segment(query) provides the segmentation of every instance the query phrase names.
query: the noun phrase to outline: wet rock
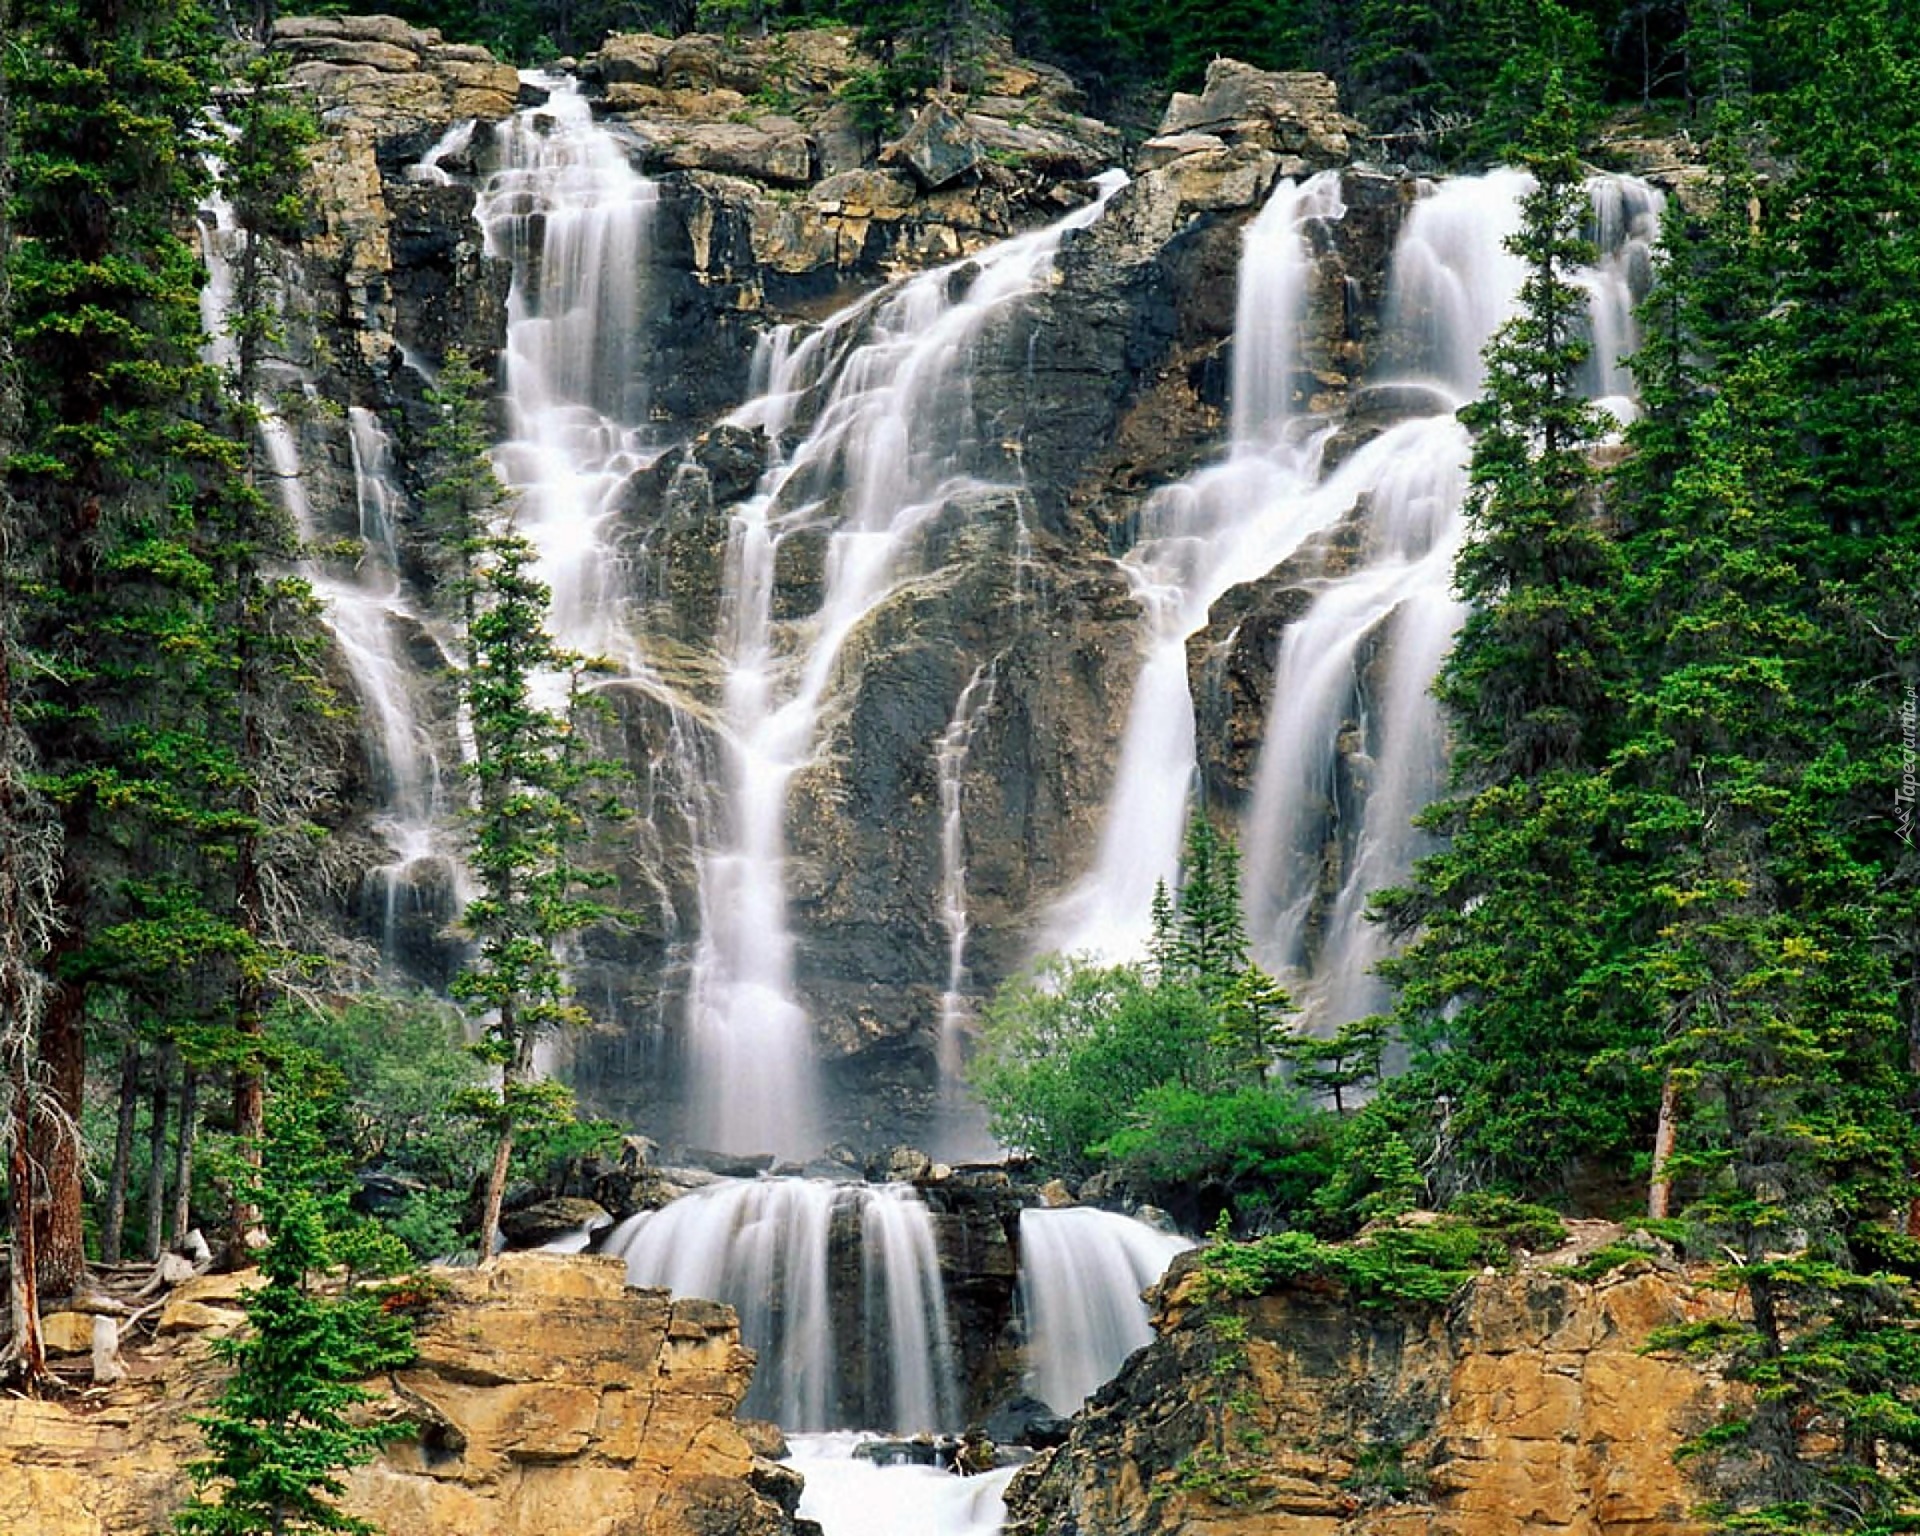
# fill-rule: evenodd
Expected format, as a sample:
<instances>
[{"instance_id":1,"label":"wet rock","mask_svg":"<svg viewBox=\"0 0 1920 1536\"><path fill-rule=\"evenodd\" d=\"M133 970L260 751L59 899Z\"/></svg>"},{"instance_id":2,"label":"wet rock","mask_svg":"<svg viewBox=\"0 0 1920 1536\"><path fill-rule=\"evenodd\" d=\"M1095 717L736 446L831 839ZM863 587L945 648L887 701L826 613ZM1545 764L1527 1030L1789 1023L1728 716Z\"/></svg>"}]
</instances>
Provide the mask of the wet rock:
<instances>
[{"instance_id":1,"label":"wet rock","mask_svg":"<svg viewBox=\"0 0 1920 1536\"><path fill-rule=\"evenodd\" d=\"M1077 1203L1073 1190L1063 1180L1055 1178L1042 1185L1039 1194L1041 1204L1049 1208L1063 1208Z\"/></svg>"},{"instance_id":2,"label":"wet rock","mask_svg":"<svg viewBox=\"0 0 1920 1536\"><path fill-rule=\"evenodd\" d=\"M722 1177L735 1178L751 1178L767 1172L775 1161L774 1154L738 1155L697 1148L687 1148L680 1154L681 1160L693 1167Z\"/></svg>"},{"instance_id":3,"label":"wet rock","mask_svg":"<svg viewBox=\"0 0 1920 1536\"><path fill-rule=\"evenodd\" d=\"M606 1209L593 1200L571 1197L561 1197L541 1200L516 1210L504 1210L500 1218L500 1229L510 1247L521 1248L539 1247L560 1238L572 1236L583 1228L610 1225L613 1219Z\"/></svg>"},{"instance_id":4,"label":"wet rock","mask_svg":"<svg viewBox=\"0 0 1920 1536\"><path fill-rule=\"evenodd\" d=\"M989 1439L1000 1445L1022 1445L1037 1450L1065 1443L1071 1428L1071 1421L1057 1413L1044 1402L1025 1394L1019 1394L997 1405L981 1425Z\"/></svg>"}]
</instances>

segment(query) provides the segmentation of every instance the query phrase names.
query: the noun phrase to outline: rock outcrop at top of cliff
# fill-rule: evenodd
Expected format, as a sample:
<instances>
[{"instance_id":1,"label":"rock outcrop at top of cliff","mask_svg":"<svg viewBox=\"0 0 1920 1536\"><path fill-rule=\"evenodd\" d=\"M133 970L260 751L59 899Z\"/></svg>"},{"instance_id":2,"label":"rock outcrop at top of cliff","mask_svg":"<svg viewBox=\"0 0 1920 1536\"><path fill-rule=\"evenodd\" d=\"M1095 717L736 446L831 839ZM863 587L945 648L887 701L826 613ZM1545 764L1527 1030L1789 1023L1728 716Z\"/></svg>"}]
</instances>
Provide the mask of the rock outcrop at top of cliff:
<instances>
[{"instance_id":1,"label":"rock outcrop at top of cliff","mask_svg":"<svg viewBox=\"0 0 1920 1536\"><path fill-rule=\"evenodd\" d=\"M411 1419L420 1431L349 1475L342 1508L391 1536L642 1536L803 1536L815 1527L793 1516L801 1485L791 1470L757 1457L733 1417L753 1369L730 1307L626 1287L620 1259L507 1254L483 1270L449 1273L450 1293L419 1336L417 1359L385 1380L375 1413ZM73 1401L0 1400L0 1528L10 1536L127 1536L162 1531L191 1490L183 1465L205 1451L188 1415L206 1407L217 1379L207 1340L241 1325L236 1293L254 1277L243 1274L189 1282L170 1298L151 1344L126 1350L127 1381Z\"/></svg>"},{"instance_id":2,"label":"rock outcrop at top of cliff","mask_svg":"<svg viewBox=\"0 0 1920 1536\"><path fill-rule=\"evenodd\" d=\"M1367 1310L1328 1287L1302 1282L1256 1299L1199 1306L1194 1259L1184 1259L1157 1291L1159 1336L1076 1417L1068 1444L1037 1459L1010 1488L1008 1536L1503 1536L1695 1536L1705 1528L1692 1513L1707 1495L1674 1459L1681 1442L1714 1424L1730 1399L1725 1383L1693 1361L1644 1352L1654 1329L1700 1318L1728 1301L1642 1263L1590 1284L1545 1266L1476 1279L1448 1305Z\"/></svg>"}]
</instances>

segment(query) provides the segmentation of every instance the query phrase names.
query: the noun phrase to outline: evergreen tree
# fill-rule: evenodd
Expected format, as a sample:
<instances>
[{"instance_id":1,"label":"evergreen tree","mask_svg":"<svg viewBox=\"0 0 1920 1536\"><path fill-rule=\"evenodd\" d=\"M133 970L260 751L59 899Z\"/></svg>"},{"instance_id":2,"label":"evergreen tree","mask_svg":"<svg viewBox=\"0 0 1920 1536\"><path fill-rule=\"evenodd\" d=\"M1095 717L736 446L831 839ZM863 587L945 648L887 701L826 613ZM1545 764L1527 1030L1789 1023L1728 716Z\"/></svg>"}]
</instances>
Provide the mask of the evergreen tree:
<instances>
[{"instance_id":1,"label":"evergreen tree","mask_svg":"<svg viewBox=\"0 0 1920 1536\"><path fill-rule=\"evenodd\" d=\"M1400 984L1394 1025L1413 1051L1413 1076L1391 1089L1428 1120L1439 1184L1511 1179L1550 1184L1579 1157L1617 1165L1633 1156L1651 1110L1644 1058L1656 1034L1643 983L1633 975L1647 927L1646 872L1631 847L1631 810L1604 775L1624 665L1616 611L1625 568L1599 517L1591 454L1599 424L1573 382L1586 353L1584 294L1571 277L1589 251L1579 235L1588 209L1569 96L1552 78L1522 161L1535 177L1512 248L1526 263L1520 310L1488 347L1486 396L1461 414L1477 430L1470 473L1470 540L1457 565L1457 588L1475 602L1436 687L1452 718L1458 795L1426 812L1426 824L1449 837L1445 851L1419 864L1411 887L1379 897L1381 915L1416 942L1382 971Z\"/></svg>"},{"instance_id":2,"label":"evergreen tree","mask_svg":"<svg viewBox=\"0 0 1920 1536\"><path fill-rule=\"evenodd\" d=\"M296 241L303 231L305 151L318 135L311 113L287 92L285 57L267 50L250 61L229 114L231 132L220 164L220 180L240 232L229 326L233 364L227 386L232 434L241 448L233 472L214 485L201 519L207 559L219 579L208 670L217 690L209 704L213 734L225 760L204 853L230 872L230 894L223 897L234 932L230 1010L233 1037L224 1044L234 1083L234 1129L244 1149L259 1144L264 1114L264 1024L276 978L293 960L287 952L287 916L269 911L269 887L291 888L295 869L317 844L309 814L328 787L298 745L331 698L319 670L314 594L289 568L298 551L298 534L263 470L260 433L268 380L265 369L284 340L284 319L271 268L274 243ZM236 1248L246 1246L249 1211L240 1204L231 1221Z\"/></svg>"},{"instance_id":3,"label":"evergreen tree","mask_svg":"<svg viewBox=\"0 0 1920 1536\"><path fill-rule=\"evenodd\" d=\"M457 355L445 368L435 400L442 414L432 442L442 470L428 505L457 538L464 569L458 583L467 647L462 693L475 747L471 770L476 788L470 858L483 893L467 906L463 922L479 944L475 962L454 982L453 995L481 1015L480 1058L502 1074L499 1092L463 1094L462 1101L495 1135L479 1236L481 1254L491 1253L516 1136L569 1116L572 1102L561 1086L538 1078L534 1048L548 1035L586 1022L569 986L557 947L567 936L609 915L588 893L603 882L582 864L593 816L614 813L609 801L588 804L603 767L587 749L584 727L592 704L583 687L585 661L557 647L544 625L550 593L533 575L534 552L506 515L504 495L486 458L479 375ZM565 701L557 710L540 702L539 690L563 685Z\"/></svg>"},{"instance_id":4,"label":"evergreen tree","mask_svg":"<svg viewBox=\"0 0 1920 1536\"><path fill-rule=\"evenodd\" d=\"M178 1536L274 1536L298 1532L372 1533L373 1527L338 1510L343 1472L371 1458L382 1445L412 1432L407 1423L367 1421L357 1411L372 1395L358 1383L377 1371L404 1364L412 1353L410 1326L363 1277L390 1272L405 1259L397 1244L355 1224L348 1206L354 1181L338 1148L344 1140L334 1118L336 1087L315 1062L300 1071L301 1086L272 1094L258 1166L242 1162L234 1170L268 1237L260 1256L260 1285L244 1293L247 1329L214 1345L231 1372L211 1413L197 1416L210 1456L188 1466L199 1493L175 1518Z\"/></svg>"},{"instance_id":5,"label":"evergreen tree","mask_svg":"<svg viewBox=\"0 0 1920 1536\"><path fill-rule=\"evenodd\" d=\"M187 0L149 0L103 7L86 0L27 0L18 7L5 64L14 116L13 238L7 254L22 415L7 467L14 508L26 514L15 551L35 563L18 634L44 660L33 690L18 706L39 751L40 785L59 810L63 833L55 931L41 965L53 983L40 1024L40 1061L53 1113L40 1121L47 1189L37 1255L47 1291L72 1291L84 1266L78 1126L85 1076L84 1034L92 989L107 975L137 971L168 924L183 923L158 947L163 959L184 955L197 940L178 875L191 850L204 765L193 719L191 664L208 592L206 568L192 550L193 480L226 456L219 439L201 425L210 382L199 366L196 264L179 231L201 176L192 138L205 107L210 51L205 16Z\"/></svg>"},{"instance_id":6,"label":"evergreen tree","mask_svg":"<svg viewBox=\"0 0 1920 1536\"><path fill-rule=\"evenodd\" d=\"M40 1202L36 1123L47 1109L37 1076L38 1027L47 986L40 964L51 939L58 826L35 784L33 755L20 713L22 662L18 619L24 607L23 582L27 567L16 542L22 520L5 483L0 481L0 1096L0 1138L6 1160L9 1222L9 1350L0 1373L35 1387L47 1370L38 1303L35 1218ZM19 418L11 354L11 320L6 268L0 265L0 453L10 457ZM0 76L0 253L10 247L12 176L10 91ZM9 30L11 6L0 6L0 36Z\"/></svg>"}]
</instances>

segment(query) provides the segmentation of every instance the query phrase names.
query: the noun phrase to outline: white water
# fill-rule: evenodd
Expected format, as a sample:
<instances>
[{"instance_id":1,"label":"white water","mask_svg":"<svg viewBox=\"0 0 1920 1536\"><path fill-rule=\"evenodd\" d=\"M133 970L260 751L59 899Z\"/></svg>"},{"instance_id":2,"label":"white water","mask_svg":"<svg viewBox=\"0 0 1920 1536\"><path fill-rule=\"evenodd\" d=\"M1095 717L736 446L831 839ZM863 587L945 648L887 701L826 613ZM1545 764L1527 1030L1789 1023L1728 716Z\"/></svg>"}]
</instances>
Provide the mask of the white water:
<instances>
[{"instance_id":1,"label":"white water","mask_svg":"<svg viewBox=\"0 0 1920 1536\"><path fill-rule=\"evenodd\" d=\"M1300 184L1283 181L1246 235L1236 316L1236 382L1249 403L1235 408L1235 436L1225 461L1156 496L1145 513L1140 541L1122 563L1144 615L1143 652L1095 862L1088 876L1059 904L1048 923L1048 948L1120 960L1140 952L1149 936L1151 899L1157 883L1174 884L1195 759L1195 727L1185 643L1204 626L1213 603L1234 585L1257 577L1290 556L1347 508L1330 495L1313 496L1324 432L1297 433L1291 399L1311 258L1305 226L1343 215L1338 175L1327 173Z\"/></svg>"},{"instance_id":2,"label":"white water","mask_svg":"<svg viewBox=\"0 0 1920 1536\"><path fill-rule=\"evenodd\" d=\"M963 1079L964 1033L970 1010L965 993L968 922L965 855L963 785L969 750L980 721L993 704L997 678L991 666L977 667L958 697L952 717L936 743L935 763L941 822L941 868L940 913L948 942L946 983L941 1002L937 1060L944 1136L949 1143L964 1132L961 1122L969 1116Z\"/></svg>"},{"instance_id":3,"label":"white water","mask_svg":"<svg viewBox=\"0 0 1920 1536\"><path fill-rule=\"evenodd\" d=\"M374 727L369 744L378 801L372 824L393 854L392 862L367 873L383 911L382 954L392 959L410 868L424 859L444 859L453 879L459 879L458 861L440 852L437 831L444 826L443 772L428 730L415 709L412 672L402 652L402 630L422 625L404 594L396 535L401 511L387 438L370 410L349 408L348 423L361 554L345 576L308 551L317 537L297 435L281 409L278 387L311 395L311 383L284 362L263 359L254 409L268 480L303 549L297 567L315 594L364 716ZM240 360L231 325L242 240L229 200L216 188L201 209L202 253L209 277L199 296L209 361L231 374ZM267 299L281 305L285 297L270 278Z\"/></svg>"},{"instance_id":4,"label":"white water","mask_svg":"<svg viewBox=\"0 0 1920 1536\"><path fill-rule=\"evenodd\" d=\"M884 1343L890 1364L892 1426L929 1431L956 1423L961 1409L946 1305L929 1213L913 1190L896 1184L865 1191L861 1209L863 1300L870 1340L877 1320L885 1317Z\"/></svg>"},{"instance_id":5,"label":"white water","mask_svg":"<svg viewBox=\"0 0 1920 1536\"><path fill-rule=\"evenodd\" d=\"M1093 1208L1025 1209L1020 1217L1020 1296L1026 1323L1031 1391L1058 1413L1069 1414L1119 1369L1128 1356L1151 1341L1152 1332L1141 1291L1158 1280L1176 1255L1194 1245L1189 1240L1163 1233L1125 1216Z\"/></svg>"},{"instance_id":6,"label":"white water","mask_svg":"<svg viewBox=\"0 0 1920 1536\"><path fill-rule=\"evenodd\" d=\"M905 1466L881 1467L854 1455L855 1449L871 1436L843 1433L791 1436L791 1465L806 1478L798 1513L821 1523L825 1536L992 1536L1001 1529L1005 1515L1003 1495L1016 1469L1011 1467L968 1478L930 1467Z\"/></svg>"},{"instance_id":7,"label":"white water","mask_svg":"<svg viewBox=\"0 0 1920 1536\"><path fill-rule=\"evenodd\" d=\"M970 261L924 273L843 312L797 346L784 331L765 350L763 392L733 418L775 439L775 459L757 492L735 515L727 557L723 601L724 709L729 763L722 825L698 859L702 926L689 997L695 1124L702 1139L727 1149L807 1156L820 1131L809 1022L795 992L793 939L787 915L785 822L789 787L816 750L820 715L845 644L865 618L915 569L919 536L983 466L968 387L971 355L997 317L1048 282L1060 240L1098 215L1098 202L1041 231L996 245ZM820 610L790 631L777 631L772 616L775 557L782 540L822 526L829 528ZM779 439L809 402L812 424L789 451Z\"/></svg>"},{"instance_id":8,"label":"white water","mask_svg":"<svg viewBox=\"0 0 1920 1536\"><path fill-rule=\"evenodd\" d=\"M1452 413L1480 390L1483 346L1514 307L1524 268L1502 243L1517 226L1524 174L1501 170L1432 187L1410 213L1396 247L1379 351L1388 366L1368 385L1395 389L1405 409L1426 411L1393 426L1324 474L1320 458L1328 426L1297 409L1298 337L1310 268L1309 226L1341 216L1335 178L1279 187L1246 236L1235 334L1233 434L1225 459L1156 497L1126 567L1146 612L1146 643L1098 856L1090 874L1054 912L1052 947L1118 959L1138 954L1147 936L1154 883L1174 880L1196 756L1186 646L1222 595L1292 558L1312 604L1282 636L1252 798L1241 823L1244 907L1257 956L1291 983L1317 1025L1330 1026L1378 1009L1385 996L1373 974L1383 936L1363 915L1370 893L1404 878L1425 844L1412 819L1444 786L1444 723L1429 690L1465 612L1452 593L1452 569L1461 545L1469 438ZM1659 194L1626 178L1597 178L1592 188L1600 261L1579 279L1590 295L1594 392L1631 389L1618 358L1631 346L1631 309L1644 283ZM1357 552L1326 547L1316 538L1352 515L1364 519Z\"/></svg>"},{"instance_id":9,"label":"white water","mask_svg":"<svg viewBox=\"0 0 1920 1536\"><path fill-rule=\"evenodd\" d=\"M745 1411L773 1418L789 1430L819 1430L846 1424L913 1434L951 1426L959 1411L958 1388L929 1212L911 1189L899 1186L868 1187L798 1179L725 1180L625 1222L610 1235L603 1250L626 1258L630 1283L726 1302L740 1313L742 1339L760 1357ZM834 1241L858 1241L859 1294L835 1297L830 1288L830 1247ZM857 1323L861 1337L835 1339L834 1317ZM836 1212L850 1215L852 1225L836 1237Z\"/></svg>"},{"instance_id":10,"label":"white water","mask_svg":"<svg viewBox=\"0 0 1920 1536\"><path fill-rule=\"evenodd\" d=\"M511 262L504 378L509 437L496 451L497 471L516 496L518 525L540 554L534 574L552 590L551 625L562 646L639 671L642 665L624 618L624 582L606 533L615 490L654 454L645 433L647 390L640 345L650 228L657 201L656 185L634 170L618 141L595 121L573 78L529 72L522 77L550 94L545 105L520 112L497 129L498 167L484 180L475 209L491 254Z\"/></svg>"}]
</instances>

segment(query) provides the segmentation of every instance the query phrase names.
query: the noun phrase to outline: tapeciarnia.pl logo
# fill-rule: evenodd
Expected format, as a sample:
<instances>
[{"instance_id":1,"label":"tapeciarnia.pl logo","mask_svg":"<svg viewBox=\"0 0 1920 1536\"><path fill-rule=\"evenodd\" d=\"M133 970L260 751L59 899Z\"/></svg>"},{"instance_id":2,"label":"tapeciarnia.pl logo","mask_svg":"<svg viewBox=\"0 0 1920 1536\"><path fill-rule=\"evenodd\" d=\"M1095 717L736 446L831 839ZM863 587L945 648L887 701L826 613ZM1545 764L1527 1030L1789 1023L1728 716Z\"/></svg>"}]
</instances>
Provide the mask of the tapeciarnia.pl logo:
<instances>
[{"instance_id":1,"label":"tapeciarnia.pl logo","mask_svg":"<svg viewBox=\"0 0 1920 1536\"><path fill-rule=\"evenodd\" d=\"M1920 749L1917 745L1916 727L1920 722L1920 688L1909 682L1898 714L1902 747L1900 774L1894 797L1894 816L1897 835L1910 847L1913 843L1917 771L1920 767Z\"/></svg>"}]
</instances>

